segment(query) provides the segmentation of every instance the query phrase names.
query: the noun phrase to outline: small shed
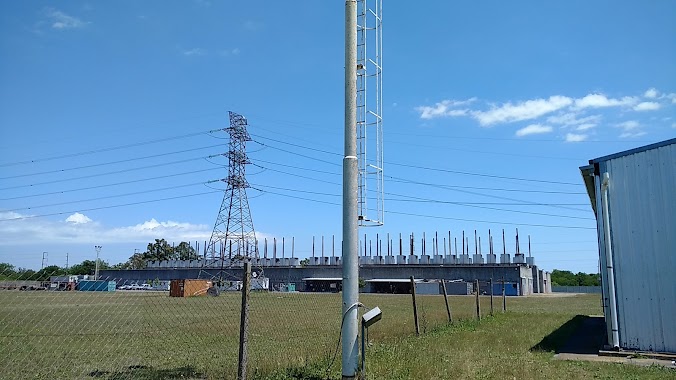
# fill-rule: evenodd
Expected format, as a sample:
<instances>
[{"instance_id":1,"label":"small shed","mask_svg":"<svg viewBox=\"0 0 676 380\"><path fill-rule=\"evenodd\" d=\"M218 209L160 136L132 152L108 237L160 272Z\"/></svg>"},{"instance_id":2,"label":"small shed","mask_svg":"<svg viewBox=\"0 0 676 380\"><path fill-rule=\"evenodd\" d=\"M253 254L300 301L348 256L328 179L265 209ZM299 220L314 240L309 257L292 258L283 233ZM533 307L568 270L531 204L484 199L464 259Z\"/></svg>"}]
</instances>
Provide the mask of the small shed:
<instances>
[{"instance_id":1,"label":"small shed","mask_svg":"<svg viewBox=\"0 0 676 380\"><path fill-rule=\"evenodd\" d=\"M213 286L212 281L200 279L177 279L171 281L170 286L170 297L182 297L203 296L207 295L208 290Z\"/></svg>"},{"instance_id":2,"label":"small shed","mask_svg":"<svg viewBox=\"0 0 676 380\"><path fill-rule=\"evenodd\" d=\"M676 289L674 277L676 273L676 164L676 138L642 147L590 160L588 165L580 168L581 172L597 222L604 312L609 346L619 349L676 353L676 324L673 319L676 314Z\"/></svg>"}]
</instances>

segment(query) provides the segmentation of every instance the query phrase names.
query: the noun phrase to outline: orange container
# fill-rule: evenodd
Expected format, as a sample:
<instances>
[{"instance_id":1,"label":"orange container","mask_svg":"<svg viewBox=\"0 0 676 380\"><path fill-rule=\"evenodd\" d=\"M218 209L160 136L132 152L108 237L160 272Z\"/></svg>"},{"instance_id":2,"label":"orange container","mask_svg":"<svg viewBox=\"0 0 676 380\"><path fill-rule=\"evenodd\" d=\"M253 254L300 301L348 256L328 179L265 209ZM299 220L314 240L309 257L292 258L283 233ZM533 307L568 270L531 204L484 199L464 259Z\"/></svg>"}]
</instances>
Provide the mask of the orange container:
<instances>
[{"instance_id":1,"label":"orange container","mask_svg":"<svg viewBox=\"0 0 676 380\"><path fill-rule=\"evenodd\" d=\"M207 280L195 279L180 279L176 280L172 280L170 284L170 297L180 297L203 296L207 294L208 289L212 286L212 282Z\"/></svg>"}]
</instances>

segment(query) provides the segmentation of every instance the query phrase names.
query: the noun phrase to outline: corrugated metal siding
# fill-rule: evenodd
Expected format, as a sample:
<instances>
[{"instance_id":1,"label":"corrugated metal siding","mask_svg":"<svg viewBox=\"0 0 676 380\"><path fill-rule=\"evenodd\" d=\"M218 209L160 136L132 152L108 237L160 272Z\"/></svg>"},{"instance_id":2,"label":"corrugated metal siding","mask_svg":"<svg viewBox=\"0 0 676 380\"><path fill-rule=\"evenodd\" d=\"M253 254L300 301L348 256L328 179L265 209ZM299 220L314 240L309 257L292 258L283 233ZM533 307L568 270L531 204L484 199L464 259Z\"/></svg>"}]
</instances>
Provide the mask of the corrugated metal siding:
<instances>
[{"instance_id":1,"label":"corrugated metal siding","mask_svg":"<svg viewBox=\"0 0 676 380\"><path fill-rule=\"evenodd\" d=\"M599 163L600 173L608 172L610 176L609 195L609 207L616 289L620 342L622 348L639 350L676 352L676 157L676 143L654 149L614 158ZM596 199L600 202L600 192Z\"/></svg>"}]
</instances>

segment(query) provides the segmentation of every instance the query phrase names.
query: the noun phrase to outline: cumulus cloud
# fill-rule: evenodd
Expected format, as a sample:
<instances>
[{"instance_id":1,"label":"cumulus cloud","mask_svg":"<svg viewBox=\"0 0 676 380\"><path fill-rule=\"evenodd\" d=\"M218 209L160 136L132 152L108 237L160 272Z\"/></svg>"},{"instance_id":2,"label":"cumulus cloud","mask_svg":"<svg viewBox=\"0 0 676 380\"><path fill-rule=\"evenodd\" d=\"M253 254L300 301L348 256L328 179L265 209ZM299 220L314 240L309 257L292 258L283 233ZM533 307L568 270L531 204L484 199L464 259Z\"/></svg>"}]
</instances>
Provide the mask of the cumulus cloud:
<instances>
[{"instance_id":1,"label":"cumulus cloud","mask_svg":"<svg viewBox=\"0 0 676 380\"><path fill-rule=\"evenodd\" d=\"M643 111L658 110L661 106L659 103L655 102L641 102L632 108L636 111Z\"/></svg>"},{"instance_id":2,"label":"cumulus cloud","mask_svg":"<svg viewBox=\"0 0 676 380\"><path fill-rule=\"evenodd\" d=\"M117 227L109 227L94 221L85 215L78 213L73 214L64 220L49 220L42 218L33 218L29 215L24 215L13 212L0 212L0 236L3 236L2 243L7 244L23 245L39 243L57 244L62 243L74 244L87 243L127 243L151 241L156 238L164 238L170 241L178 241L201 240L209 239L211 235L211 227L207 225L172 221L158 221L154 218L134 225Z\"/></svg>"},{"instance_id":3,"label":"cumulus cloud","mask_svg":"<svg viewBox=\"0 0 676 380\"><path fill-rule=\"evenodd\" d=\"M435 104L434 106L419 106L414 109L419 112L422 119L431 119L443 117L464 116L470 111L467 109L459 109L455 107L465 106L477 100L475 98L471 98L466 100L444 100Z\"/></svg>"},{"instance_id":4,"label":"cumulus cloud","mask_svg":"<svg viewBox=\"0 0 676 380\"><path fill-rule=\"evenodd\" d=\"M92 222L92 219L91 219L85 215L78 212L71 215L67 218L64 220L67 222L77 224L83 224L87 223Z\"/></svg>"},{"instance_id":5,"label":"cumulus cloud","mask_svg":"<svg viewBox=\"0 0 676 380\"><path fill-rule=\"evenodd\" d=\"M532 124L520 129L516 131L516 136L522 137L527 135L538 134L549 133L553 131L553 127L549 126L537 124Z\"/></svg>"},{"instance_id":6,"label":"cumulus cloud","mask_svg":"<svg viewBox=\"0 0 676 380\"><path fill-rule=\"evenodd\" d=\"M638 102L636 97L625 96L619 99L609 98L604 95L599 93L594 94L590 94L583 97L575 100L575 108L579 109L590 108L602 108L606 107L629 106L633 105Z\"/></svg>"},{"instance_id":7,"label":"cumulus cloud","mask_svg":"<svg viewBox=\"0 0 676 380\"><path fill-rule=\"evenodd\" d=\"M548 117L547 120L549 123L567 125L574 125L586 123L598 123L602 119L602 115L592 115L581 118L577 118L578 114L573 112L565 113Z\"/></svg>"},{"instance_id":8,"label":"cumulus cloud","mask_svg":"<svg viewBox=\"0 0 676 380\"><path fill-rule=\"evenodd\" d=\"M616 126L623 129L623 130L628 131L636 129L642 126L641 125L638 121L633 120L629 120L618 124Z\"/></svg>"},{"instance_id":9,"label":"cumulus cloud","mask_svg":"<svg viewBox=\"0 0 676 380\"><path fill-rule=\"evenodd\" d=\"M45 16L48 18L52 28L58 30L79 29L84 27L89 24L89 23L60 11L53 8L45 8L44 11Z\"/></svg>"},{"instance_id":10,"label":"cumulus cloud","mask_svg":"<svg viewBox=\"0 0 676 380\"><path fill-rule=\"evenodd\" d=\"M558 96L552 96L547 99L538 99L530 100L514 104L508 102L499 107L494 107L487 111L476 111L472 113L473 117L483 126L489 126L494 124L535 119L544 115L558 110L570 105L574 102L570 97Z\"/></svg>"},{"instance_id":11,"label":"cumulus cloud","mask_svg":"<svg viewBox=\"0 0 676 380\"><path fill-rule=\"evenodd\" d=\"M591 129L596 127L597 125L598 124L590 123L584 123L586 124L581 124L576 127L575 130L579 131L583 131Z\"/></svg>"},{"instance_id":12,"label":"cumulus cloud","mask_svg":"<svg viewBox=\"0 0 676 380\"><path fill-rule=\"evenodd\" d=\"M646 134L646 132L640 131L636 132L624 132L618 136L621 138L633 138L642 136Z\"/></svg>"},{"instance_id":13,"label":"cumulus cloud","mask_svg":"<svg viewBox=\"0 0 676 380\"><path fill-rule=\"evenodd\" d=\"M566 133L565 140L567 142L581 142L587 140L588 136L589 135L583 134Z\"/></svg>"},{"instance_id":14,"label":"cumulus cloud","mask_svg":"<svg viewBox=\"0 0 676 380\"><path fill-rule=\"evenodd\" d=\"M659 96L659 92L654 88L650 88L644 93L644 97L652 99L656 98Z\"/></svg>"},{"instance_id":15,"label":"cumulus cloud","mask_svg":"<svg viewBox=\"0 0 676 380\"><path fill-rule=\"evenodd\" d=\"M191 49L183 50L181 53L186 56L202 56L206 54L206 50L199 48L193 48Z\"/></svg>"}]
</instances>

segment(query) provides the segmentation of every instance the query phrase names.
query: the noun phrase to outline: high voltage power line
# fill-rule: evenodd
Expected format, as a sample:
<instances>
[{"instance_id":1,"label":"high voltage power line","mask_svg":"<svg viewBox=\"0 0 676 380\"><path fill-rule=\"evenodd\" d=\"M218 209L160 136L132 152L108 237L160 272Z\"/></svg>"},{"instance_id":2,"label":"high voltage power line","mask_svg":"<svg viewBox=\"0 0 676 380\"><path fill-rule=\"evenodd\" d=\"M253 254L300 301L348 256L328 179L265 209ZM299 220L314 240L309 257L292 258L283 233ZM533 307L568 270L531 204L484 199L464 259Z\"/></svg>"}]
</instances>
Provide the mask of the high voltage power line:
<instances>
[{"instance_id":1,"label":"high voltage power line","mask_svg":"<svg viewBox=\"0 0 676 380\"><path fill-rule=\"evenodd\" d=\"M94 198L71 201L42 205L18 208L7 210L5 210L11 212L15 211L28 210L40 208L50 207L68 204L88 202L99 200L115 198L149 193L176 189L199 185L204 185L212 183L221 181L221 179L217 179L204 182L200 182L173 186L161 188L157 188L129 193L112 195Z\"/></svg>"},{"instance_id":2,"label":"high voltage power line","mask_svg":"<svg viewBox=\"0 0 676 380\"><path fill-rule=\"evenodd\" d=\"M220 128L215 130L209 130L198 132L175 136L158 139L149 140L147 141L111 147L92 150L61 155L22 161L6 163L0 163L0 167L4 167L28 164L32 163L48 161L60 159L80 156L106 152L140 146L150 144L152 144L169 141L206 134L221 130Z\"/></svg>"},{"instance_id":3,"label":"high voltage power line","mask_svg":"<svg viewBox=\"0 0 676 380\"><path fill-rule=\"evenodd\" d=\"M220 147L223 145L221 144L202 147L183 150L152 155L121 160L113 161L68 168L58 169L40 172L23 174L5 177L0 177L0 180L9 179L39 175L64 172L89 168L104 166L128 162L171 155L188 152L213 148Z\"/></svg>"},{"instance_id":4,"label":"high voltage power line","mask_svg":"<svg viewBox=\"0 0 676 380\"><path fill-rule=\"evenodd\" d=\"M145 169L171 165L175 164L207 159L219 156L222 154L216 154L214 155L206 156L163 163L139 167L126 169L110 172L93 174L89 175L72 178L61 179L42 182L25 185L20 185L2 188L0 190L6 190L30 187L48 184L58 183L91 178L109 175L118 174L141 170Z\"/></svg>"}]
</instances>

